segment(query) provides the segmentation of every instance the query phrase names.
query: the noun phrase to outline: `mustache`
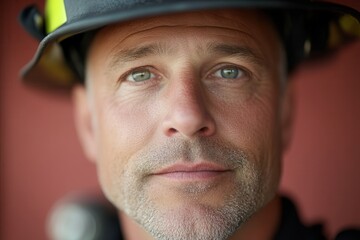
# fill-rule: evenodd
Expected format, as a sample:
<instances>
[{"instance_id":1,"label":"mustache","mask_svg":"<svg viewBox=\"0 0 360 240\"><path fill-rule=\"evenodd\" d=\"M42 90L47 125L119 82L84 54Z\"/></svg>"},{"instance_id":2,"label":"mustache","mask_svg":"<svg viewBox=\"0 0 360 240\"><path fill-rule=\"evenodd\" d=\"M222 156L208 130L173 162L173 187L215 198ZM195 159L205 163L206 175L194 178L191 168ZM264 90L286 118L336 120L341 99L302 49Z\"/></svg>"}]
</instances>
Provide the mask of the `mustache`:
<instances>
[{"instance_id":1,"label":"mustache","mask_svg":"<svg viewBox=\"0 0 360 240\"><path fill-rule=\"evenodd\" d=\"M231 143L216 139L202 138L198 138L190 140L186 140L177 138L172 138L160 145L153 146L149 146L139 152L130 159L131 165L135 167L134 171L140 174L149 174L167 166L169 166L177 162L192 163L203 161L211 162L222 166L228 169L233 169L241 167L248 161L249 157L244 150L234 146Z\"/></svg>"}]
</instances>

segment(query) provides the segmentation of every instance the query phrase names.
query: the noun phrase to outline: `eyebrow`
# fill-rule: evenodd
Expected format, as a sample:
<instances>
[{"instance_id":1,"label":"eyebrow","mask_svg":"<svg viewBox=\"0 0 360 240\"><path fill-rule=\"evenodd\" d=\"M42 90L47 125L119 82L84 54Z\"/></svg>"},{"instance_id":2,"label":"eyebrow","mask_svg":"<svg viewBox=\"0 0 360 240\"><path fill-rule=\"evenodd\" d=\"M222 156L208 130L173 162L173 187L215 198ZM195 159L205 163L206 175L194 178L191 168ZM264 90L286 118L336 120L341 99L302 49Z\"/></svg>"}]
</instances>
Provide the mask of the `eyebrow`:
<instances>
[{"instance_id":1,"label":"eyebrow","mask_svg":"<svg viewBox=\"0 0 360 240\"><path fill-rule=\"evenodd\" d=\"M265 62L265 59L252 48L247 46L218 43L209 43L206 47L206 51L207 51L213 54L229 56L241 57L255 64L260 66L264 66Z\"/></svg>"},{"instance_id":2,"label":"eyebrow","mask_svg":"<svg viewBox=\"0 0 360 240\"><path fill-rule=\"evenodd\" d=\"M111 56L110 64L109 65L110 69L124 63L138 60L139 59L149 56L156 55L169 55L173 53L173 49L170 48L168 44L162 43L154 43L148 45L126 49L114 52Z\"/></svg>"},{"instance_id":3,"label":"eyebrow","mask_svg":"<svg viewBox=\"0 0 360 240\"><path fill-rule=\"evenodd\" d=\"M165 43L151 43L143 46L126 49L119 50L114 52L111 56L109 67L110 70L118 67L123 64L127 62L135 61L142 58L155 55L161 56L162 55L170 55L175 52L175 49L171 48L169 44ZM265 62L264 58L254 50L251 47L224 43L212 43L214 42L206 44L205 48L199 47L198 49L200 54L211 54L223 56L230 56L239 57L247 60L263 68Z\"/></svg>"}]
</instances>

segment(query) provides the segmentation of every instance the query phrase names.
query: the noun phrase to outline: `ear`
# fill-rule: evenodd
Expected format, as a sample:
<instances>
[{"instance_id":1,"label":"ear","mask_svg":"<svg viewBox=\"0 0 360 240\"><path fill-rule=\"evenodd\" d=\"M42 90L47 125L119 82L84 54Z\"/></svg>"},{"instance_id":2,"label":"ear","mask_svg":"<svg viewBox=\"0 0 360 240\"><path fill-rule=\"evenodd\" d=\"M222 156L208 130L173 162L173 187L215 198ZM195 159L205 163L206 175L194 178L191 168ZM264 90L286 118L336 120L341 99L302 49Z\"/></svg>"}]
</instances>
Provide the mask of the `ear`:
<instances>
[{"instance_id":1,"label":"ear","mask_svg":"<svg viewBox=\"0 0 360 240\"><path fill-rule=\"evenodd\" d=\"M282 101L281 125L282 131L282 148L284 152L289 148L293 134L294 119L295 109L295 86L294 81L290 80L289 81L285 89L285 90Z\"/></svg>"},{"instance_id":2,"label":"ear","mask_svg":"<svg viewBox=\"0 0 360 240\"><path fill-rule=\"evenodd\" d=\"M94 162L96 161L97 151L96 145L95 128L93 124L92 117L91 107L87 97L85 86L79 84L74 86L72 92L72 98L74 105L74 111L75 125L80 142L83 148L84 153L88 159Z\"/></svg>"}]
</instances>

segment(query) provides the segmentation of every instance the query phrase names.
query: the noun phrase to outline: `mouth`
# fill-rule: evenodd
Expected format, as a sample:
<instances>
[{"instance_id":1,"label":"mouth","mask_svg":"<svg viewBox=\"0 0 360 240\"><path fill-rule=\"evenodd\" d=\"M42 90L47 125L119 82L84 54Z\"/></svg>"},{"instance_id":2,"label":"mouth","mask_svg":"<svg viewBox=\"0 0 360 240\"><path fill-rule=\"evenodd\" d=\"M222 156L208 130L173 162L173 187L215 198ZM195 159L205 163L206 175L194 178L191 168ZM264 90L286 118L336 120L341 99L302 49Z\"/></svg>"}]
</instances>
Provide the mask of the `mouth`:
<instances>
[{"instance_id":1,"label":"mouth","mask_svg":"<svg viewBox=\"0 0 360 240\"><path fill-rule=\"evenodd\" d=\"M222 166L217 164L206 162L195 164L189 164L181 163L172 165L164 168L152 174L154 176L164 177L170 179L181 181L208 180L221 176L232 171L231 169Z\"/></svg>"}]
</instances>

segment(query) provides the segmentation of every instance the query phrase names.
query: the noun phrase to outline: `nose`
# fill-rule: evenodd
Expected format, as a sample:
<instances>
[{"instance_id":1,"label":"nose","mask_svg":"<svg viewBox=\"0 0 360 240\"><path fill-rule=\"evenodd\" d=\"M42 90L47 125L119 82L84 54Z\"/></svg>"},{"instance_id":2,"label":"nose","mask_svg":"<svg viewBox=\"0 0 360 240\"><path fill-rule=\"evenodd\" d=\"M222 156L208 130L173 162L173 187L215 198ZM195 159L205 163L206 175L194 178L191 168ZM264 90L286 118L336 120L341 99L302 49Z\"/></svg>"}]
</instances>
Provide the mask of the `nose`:
<instances>
[{"instance_id":1,"label":"nose","mask_svg":"<svg viewBox=\"0 0 360 240\"><path fill-rule=\"evenodd\" d=\"M215 121L209 111L209 104L206 99L200 85L190 81L179 81L170 87L170 88L166 98L167 105L166 107L167 111L163 123L163 130L165 135L170 137L175 136L180 136L188 138L192 138L196 136L200 136L205 137L213 135L215 133L216 129Z\"/></svg>"}]
</instances>

